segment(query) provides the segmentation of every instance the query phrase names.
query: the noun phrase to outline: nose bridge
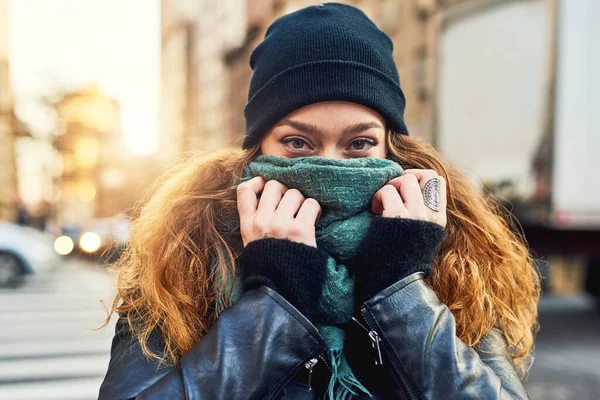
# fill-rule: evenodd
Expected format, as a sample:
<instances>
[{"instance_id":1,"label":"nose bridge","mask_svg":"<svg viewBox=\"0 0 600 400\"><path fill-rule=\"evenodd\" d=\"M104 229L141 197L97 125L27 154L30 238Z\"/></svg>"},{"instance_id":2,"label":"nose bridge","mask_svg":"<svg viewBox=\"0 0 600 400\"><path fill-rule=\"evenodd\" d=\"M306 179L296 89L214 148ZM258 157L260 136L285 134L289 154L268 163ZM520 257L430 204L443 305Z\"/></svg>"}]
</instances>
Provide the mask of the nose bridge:
<instances>
[{"instance_id":1,"label":"nose bridge","mask_svg":"<svg viewBox=\"0 0 600 400\"><path fill-rule=\"evenodd\" d=\"M319 157L333 159L341 159L345 158L342 150L338 147L336 143L330 142L328 142L323 144L318 155Z\"/></svg>"}]
</instances>

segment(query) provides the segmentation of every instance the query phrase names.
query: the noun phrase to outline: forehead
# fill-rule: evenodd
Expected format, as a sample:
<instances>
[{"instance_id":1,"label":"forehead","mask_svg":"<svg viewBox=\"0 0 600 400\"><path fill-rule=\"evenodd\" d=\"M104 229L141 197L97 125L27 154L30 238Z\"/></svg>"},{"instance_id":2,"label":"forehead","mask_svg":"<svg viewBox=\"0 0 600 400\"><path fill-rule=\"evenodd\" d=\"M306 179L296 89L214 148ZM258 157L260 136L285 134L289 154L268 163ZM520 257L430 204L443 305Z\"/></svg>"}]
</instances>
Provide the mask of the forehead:
<instances>
[{"instance_id":1,"label":"forehead","mask_svg":"<svg viewBox=\"0 0 600 400\"><path fill-rule=\"evenodd\" d=\"M282 119L285 120L291 120L303 122L323 127L332 126L345 126L359 123L372 122L379 122L382 127L386 126L382 116L374 110L360 104L342 101L328 101L309 105L294 111Z\"/></svg>"}]
</instances>

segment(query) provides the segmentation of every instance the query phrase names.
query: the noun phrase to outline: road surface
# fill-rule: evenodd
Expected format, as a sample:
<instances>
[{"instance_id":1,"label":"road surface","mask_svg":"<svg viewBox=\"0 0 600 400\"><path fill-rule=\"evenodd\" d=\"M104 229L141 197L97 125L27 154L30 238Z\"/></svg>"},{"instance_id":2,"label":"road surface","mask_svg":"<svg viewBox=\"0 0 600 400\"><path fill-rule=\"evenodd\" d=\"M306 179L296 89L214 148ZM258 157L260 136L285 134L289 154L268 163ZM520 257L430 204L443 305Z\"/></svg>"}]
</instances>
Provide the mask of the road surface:
<instances>
[{"instance_id":1,"label":"road surface","mask_svg":"<svg viewBox=\"0 0 600 400\"><path fill-rule=\"evenodd\" d=\"M113 292L111 280L103 268L79 261L69 260L58 269L45 275L31 276L21 287L0 290L0 399L13 400L87 400L97 399L99 387L106 371L114 328L113 324L103 330L97 331L90 330L99 326L106 314L99 300L110 298Z\"/></svg>"},{"instance_id":2,"label":"road surface","mask_svg":"<svg viewBox=\"0 0 600 400\"><path fill-rule=\"evenodd\" d=\"M583 296L569 298L553 297L543 298L539 306L541 328L536 341L535 361L531 371L528 383L528 390L532 400L595 400L600 399L600 314L591 298Z\"/></svg>"}]
</instances>

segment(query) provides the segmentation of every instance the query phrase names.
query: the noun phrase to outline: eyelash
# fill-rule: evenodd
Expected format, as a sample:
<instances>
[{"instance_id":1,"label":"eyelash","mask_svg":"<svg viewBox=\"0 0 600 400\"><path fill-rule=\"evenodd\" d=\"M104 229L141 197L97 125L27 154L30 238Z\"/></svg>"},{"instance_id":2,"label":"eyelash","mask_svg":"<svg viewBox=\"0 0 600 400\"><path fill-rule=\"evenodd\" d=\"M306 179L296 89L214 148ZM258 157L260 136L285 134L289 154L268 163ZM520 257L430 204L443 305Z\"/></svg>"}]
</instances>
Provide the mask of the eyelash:
<instances>
[{"instance_id":1,"label":"eyelash","mask_svg":"<svg viewBox=\"0 0 600 400\"><path fill-rule=\"evenodd\" d=\"M351 145L354 143L359 142L363 142L367 145L370 146L369 149L377 145L378 144L375 140L367 138L360 138L352 141L350 144ZM362 150L357 150L360 151Z\"/></svg>"},{"instance_id":2,"label":"eyelash","mask_svg":"<svg viewBox=\"0 0 600 400\"><path fill-rule=\"evenodd\" d=\"M351 145L357 142L363 142L368 145L371 146L366 150L369 150L373 147L378 145L378 142L376 140L368 138L357 138L359 139L355 139L349 144ZM289 137L281 140L281 143L285 145L289 145L291 143L295 141L299 141L303 143L304 144L309 145L309 143L303 139L302 138L294 137ZM299 151L304 150L303 148L295 148L290 151ZM355 151L363 151L363 149L355 149Z\"/></svg>"},{"instance_id":3,"label":"eyelash","mask_svg":"<svg viewBox=\"0 0 600 400\"><path fill-rule=\"evenodd\" d=\"M308 145L308 143L304 140L300 138L294 137L289 137L281 140L281 143L285 145L288 145L295 141L298 141ZM302 149L295 148L291 150L293 151L296 150L304 150Z\"/></svg>"}]
</instances>

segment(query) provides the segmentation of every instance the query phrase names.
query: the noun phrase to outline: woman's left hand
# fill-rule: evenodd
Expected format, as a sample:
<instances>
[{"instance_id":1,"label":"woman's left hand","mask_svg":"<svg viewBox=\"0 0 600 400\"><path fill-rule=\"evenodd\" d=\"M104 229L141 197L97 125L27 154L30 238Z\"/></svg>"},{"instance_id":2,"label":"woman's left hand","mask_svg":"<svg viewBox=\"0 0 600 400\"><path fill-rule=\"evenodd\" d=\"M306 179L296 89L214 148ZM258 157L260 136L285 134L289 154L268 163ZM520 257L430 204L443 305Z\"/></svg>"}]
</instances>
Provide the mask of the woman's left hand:
<instances>
[{"instance_id":1,"label":"woman's left hand","mask_svg":"<svg viewBox=\"0 0 600 400\"><path fill-rule=\"evenodd\" d=\"M446 182L444 178L438 175L436 171L428 169L407 169L398 177L391 180L373 196L372 209L373 213L387 217L396 217L419 220L434 222L445 228L447 221L446 209L447 199ZM432 178L436 178L440 180L440 210L436 211L431 209L425 205L423 194L423 189L426 183Z\"/></svg>"}]
</instances>

